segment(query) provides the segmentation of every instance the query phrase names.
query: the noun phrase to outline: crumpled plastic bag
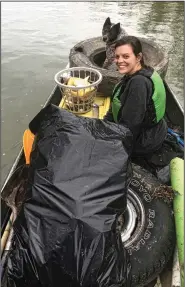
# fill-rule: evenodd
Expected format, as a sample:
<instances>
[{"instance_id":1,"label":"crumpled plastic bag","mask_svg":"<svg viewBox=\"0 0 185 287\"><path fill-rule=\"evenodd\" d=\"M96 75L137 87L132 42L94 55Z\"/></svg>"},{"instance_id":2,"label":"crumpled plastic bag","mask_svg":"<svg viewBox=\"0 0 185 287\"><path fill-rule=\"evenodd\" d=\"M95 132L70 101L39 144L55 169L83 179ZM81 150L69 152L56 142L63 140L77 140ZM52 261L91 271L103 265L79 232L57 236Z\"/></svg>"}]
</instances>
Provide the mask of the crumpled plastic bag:
<instances>
[{"instance_id":1,"label":"crumpled plastic bag","mask_svg":"<svg viewBox=\"0 0 185 287\"><path fill-rule=\"evenodd\" d=\"M125 211L127 200L128 172L129 157L132 147L132 134L127 128L111 123L107 123L102 120L79 117L67 111L60 109L53 105L49 105L40 112L29 125L30 130L36 135L31 155L31 162L29 168L25 199L14 225L14 235L11 249L8 259L6 274L6 281L7 287L81 287L123 287L129 286L129 274L130 266L126 250L121 241L121 237L116 228L117 217Z\"/></svg>"}]
</instances>

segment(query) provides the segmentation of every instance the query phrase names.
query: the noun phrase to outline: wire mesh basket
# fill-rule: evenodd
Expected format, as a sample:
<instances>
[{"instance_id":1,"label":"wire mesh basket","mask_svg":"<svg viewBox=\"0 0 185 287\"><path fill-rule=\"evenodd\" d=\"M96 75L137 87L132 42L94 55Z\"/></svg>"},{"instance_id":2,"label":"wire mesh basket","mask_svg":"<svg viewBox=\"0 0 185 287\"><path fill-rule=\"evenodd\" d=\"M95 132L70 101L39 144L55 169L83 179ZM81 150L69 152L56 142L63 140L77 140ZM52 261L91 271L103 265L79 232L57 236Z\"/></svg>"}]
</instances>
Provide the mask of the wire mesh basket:
<instances>
[{"instance_id":1,"label":"wire mesh basket","mask_svg":"<svg viewBox=\"0 0 185 287\"><path fill-rule=\"evenodd\" d=\"M97 70L92 68L84 67L72 67L74 68L69 68L62 70L55 75L55 81L60 89L63 97L66 108L72 112L78 114L86 113L92 109L93 102L96 95L99 83L102 81L102 77L101 73Z\"/></svg>"}]
</instances>

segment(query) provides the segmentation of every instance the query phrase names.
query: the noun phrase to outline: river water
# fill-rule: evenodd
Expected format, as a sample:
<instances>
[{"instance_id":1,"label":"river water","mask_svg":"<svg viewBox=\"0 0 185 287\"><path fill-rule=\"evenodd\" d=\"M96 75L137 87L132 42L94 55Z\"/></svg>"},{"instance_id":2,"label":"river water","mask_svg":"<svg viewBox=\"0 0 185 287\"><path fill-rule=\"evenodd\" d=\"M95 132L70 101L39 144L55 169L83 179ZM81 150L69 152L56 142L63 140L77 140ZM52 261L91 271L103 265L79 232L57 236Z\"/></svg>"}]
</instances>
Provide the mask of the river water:
<instances>
[{"instance_id":1,"label":"river water","mask_svg":"<svg viewBox=\"0 0 185 287\"><path fill-rule=\"evenodd\" d=\"M27 128L29 122L33 117L39 111L54 87L54 77L55 73L64 68L68 62L69 49L78 42L87 38L95 37L101 35L102 26L108 15L114 23L120 22L129 34L148 37L154 40L163 46L165 50L169 53L170 59L167 76L167 80L183 106L184 84L184 30L183 26L184 20L184 2L131 2L13 2L5 2L1 3L1 46L2 50L1 67L1 183L3 182L14 161L21 146L21 142L24 129Z\"/></svg>"}]
</instances>

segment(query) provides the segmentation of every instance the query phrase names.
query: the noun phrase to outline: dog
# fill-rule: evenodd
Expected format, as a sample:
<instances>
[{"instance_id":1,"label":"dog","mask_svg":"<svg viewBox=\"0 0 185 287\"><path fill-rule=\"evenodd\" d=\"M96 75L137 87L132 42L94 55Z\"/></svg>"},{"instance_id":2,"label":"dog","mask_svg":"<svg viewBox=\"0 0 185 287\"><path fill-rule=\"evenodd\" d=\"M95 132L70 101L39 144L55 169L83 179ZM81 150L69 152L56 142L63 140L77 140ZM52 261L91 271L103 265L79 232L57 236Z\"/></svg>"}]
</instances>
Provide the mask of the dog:
<instances>
[{"instance_id":1,"label":"dog","mask_svg":"<svg viewBox=\"0 0 185 287\"><path fill-rule=\"evenodd\" d=\"M109 16L105 21L103 26L102 33L102 39L106 44L106 58L103 65L103 68L106 69L116 70L117 69L115 63L114 64L115 52L115 43L124 36L128 35L125 30L121 27L120 23L114 24L113 22L112 24Z\"/></svg>"}]
</instances>

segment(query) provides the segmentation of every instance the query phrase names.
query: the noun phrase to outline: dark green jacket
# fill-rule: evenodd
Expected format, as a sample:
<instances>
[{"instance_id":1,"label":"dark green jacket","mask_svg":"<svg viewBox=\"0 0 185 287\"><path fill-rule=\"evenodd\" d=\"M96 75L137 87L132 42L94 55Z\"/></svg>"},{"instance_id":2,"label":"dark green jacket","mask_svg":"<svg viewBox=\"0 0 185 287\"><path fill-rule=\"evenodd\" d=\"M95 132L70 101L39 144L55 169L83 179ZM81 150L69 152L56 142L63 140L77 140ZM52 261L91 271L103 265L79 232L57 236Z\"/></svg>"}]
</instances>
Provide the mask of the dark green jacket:
<instances>
[{"instance_id":1,"label":"dark green jacket","mask_svg":"<svg viewBox=\"0 0 185 287\"><path fill-rule=\"evenodd\" d=\"M110 109L104 118L106 120L119 123L129 127L133 134L134 138L134 147L133 154L138 155L143 155L154 151L160 148L167 134L167 126L164 118L166 103L166 96L163 82L159 75L151 68L143 68L143 69L130 76L124 76L115 88L113 92Z\"/></svg>"}]
</instances>

